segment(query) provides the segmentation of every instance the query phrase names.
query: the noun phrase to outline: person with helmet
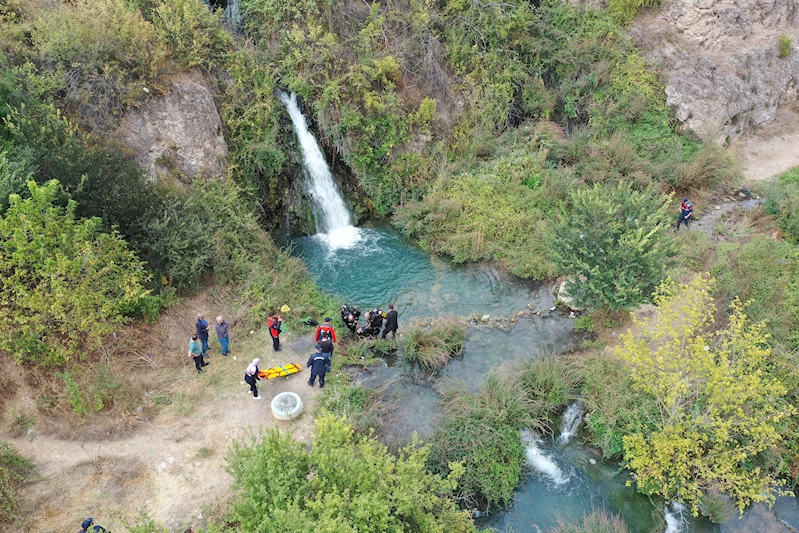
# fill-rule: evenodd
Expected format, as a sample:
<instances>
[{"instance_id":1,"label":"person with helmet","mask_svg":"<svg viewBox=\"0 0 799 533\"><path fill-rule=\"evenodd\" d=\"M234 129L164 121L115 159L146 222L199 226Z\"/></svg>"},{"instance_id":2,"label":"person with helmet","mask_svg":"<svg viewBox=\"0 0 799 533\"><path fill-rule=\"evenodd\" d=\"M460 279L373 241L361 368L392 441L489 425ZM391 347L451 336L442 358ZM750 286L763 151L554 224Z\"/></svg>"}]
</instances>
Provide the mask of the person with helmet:
<instances>
[{"instance_id":1,"label":"person with helmet","mask_svg":"<svg viewBox=\"0 0 799 533\"><path fill-rule=\"evenodd\" d=\"M81 529L78 533L87 533L91 532L98 533L107 533L107 530L103 527L98 525L94 525L94 519L90 517L82 522Z\"/></svg>"},{"instance_id":2,"label":"person with helmet","mask_svg":"<svg viewBox=\"0 0 799 533\"><path fill-rule=\"evenodd\" d=\"M692 204L686 196L683 200L680 206L680 214L678 218L677 227L675 231L679 231L681 223L684 223L687 229L689 227L689 223L693 212L693 208Z\"/></svg>"},{"instance_id":3,"label":"person with helmet","mask_svg":"<svg viewBox=\"0 0 799 533\"><path fill-rule=\"evenodd\" d=\"M358 324L359 318L361 314L357 308L353 307L348 304L342 305L341 316L342 321L346 326L352 333L356 333L358 328Z\"/></svg>"}]
</instances>

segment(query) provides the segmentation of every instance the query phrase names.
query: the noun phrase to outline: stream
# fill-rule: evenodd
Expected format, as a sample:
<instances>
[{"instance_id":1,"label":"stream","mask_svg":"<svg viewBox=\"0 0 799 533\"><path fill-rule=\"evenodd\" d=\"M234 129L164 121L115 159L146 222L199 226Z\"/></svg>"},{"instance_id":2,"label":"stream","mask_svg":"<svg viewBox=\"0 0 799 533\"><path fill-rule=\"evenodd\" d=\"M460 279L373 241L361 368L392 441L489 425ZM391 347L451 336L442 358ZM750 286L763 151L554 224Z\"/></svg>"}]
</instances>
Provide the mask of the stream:
<instances>
[{"instance_id":1,"label":"stream","mask_svg":"<svg viewBox=\"0 0 799 533\"><path fill-rule=\"evenodd\" d=\"M409 440L413 432L429 437L439 422L440 391L456 381L472 392L477 391L489 370L506 361L548 353L559 354L579 346L582 339L573 330L573 320L552 311L554 287L518 279L488 264L456 265L406 242L397 231L379 222L355 228L322 153L297 106L296 96L279 93L297 133L306 172L306 197L313 211L318 233L312 236L282 236L278 240L296 256L302 258L319 286L342 301L365 311L393 303L399 313L400 333L410 322L423 323L435 317L481 317L469 323L465 353L432 375L396 360L365 370L360 376L361 384L382 390L398 407L390 425L393 439ZM516 492L512 508L478 519L478 525L506 533L543 532L557 526L560 520L577 521L593 509L621 515L631 533L756 533L788 533L799 525L799 507L794 497L780 497L773 511L759 505L720 526L693 517L678 503L659 507L627 484L631 476L616 464L605 462L597 451L580 443L579 432L583 413L580 404L571 404L562 415L561 429L555 438L543 438L528 432L521 432L531 473ZM312 342L304 337L297 342Z\"/></svg>"}]
</instances>

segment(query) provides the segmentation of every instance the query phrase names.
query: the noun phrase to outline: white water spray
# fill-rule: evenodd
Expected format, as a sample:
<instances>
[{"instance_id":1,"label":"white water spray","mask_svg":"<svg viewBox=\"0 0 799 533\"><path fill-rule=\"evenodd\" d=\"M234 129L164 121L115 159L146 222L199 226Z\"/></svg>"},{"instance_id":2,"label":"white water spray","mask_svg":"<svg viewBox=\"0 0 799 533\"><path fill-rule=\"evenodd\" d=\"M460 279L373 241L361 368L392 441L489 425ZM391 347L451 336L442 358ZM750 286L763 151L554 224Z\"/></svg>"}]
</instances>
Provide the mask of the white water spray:
<instances>
[{"instance_id":1,"label":"white water spray","mask_svg":"<svg viewBox=\"0 0 799 533\"><path fill-rule=\"evenodd\" d=\"M541 473L552 481L557 485L563 485L568 481L570 476L564 473L558 465L537 446L543 441L528 430L522 430L521 435L522 441L526 448L526 456L529 463L536 471Z\"/></svg>"},{"instance_id":2,"label":"white water spray","mask_svg":"<svg viewBox=\"0 0 799 533\"><path fill-rule=\"evenodd\" d=\"M352 247L360 238L359 230L352 225L350 214L343 200L322 152L318 144L308 128L306 120L298 106L295 93L288 95L279 91L278 97L285 106L293 123L302 152L304 166L308 173L307 190L315 220L317 233L326 240L331 249Z\"/></svg>"},{"instance_id":3,"label":"white water spray","mask_svg":"<svg viewBox=\"0 0 799 533\"><path fill-rule=\"evenodd\" d=\"M667 526L665 533L681 533L687 530L687 524L683 515L686 510L686 506L680 502L675 502L664 507L664 515Z\"/></svg>"},{"instance_id":4,"label":"white water spray","mask_svg":"<svg viewBox=\"0 0 799 533\"><path fill-rule=\"evenodd\" d=\"M574 402L569 405L562 418L561 429L558 439L558 444L565 445L576 433L583 418L583 410L582 405L578 402Z\"/></svg>"},{"instance_id":5,"label":"white water spray","mask_svg":"<svg viewBox=\"0 0 799 533\"><path fill-rule=\"evenodd\" d=\"M241 28L240 0L228 0L227 5L224 11L224 16L234 34L238 34Z\"/></svg>"}]
</instances>

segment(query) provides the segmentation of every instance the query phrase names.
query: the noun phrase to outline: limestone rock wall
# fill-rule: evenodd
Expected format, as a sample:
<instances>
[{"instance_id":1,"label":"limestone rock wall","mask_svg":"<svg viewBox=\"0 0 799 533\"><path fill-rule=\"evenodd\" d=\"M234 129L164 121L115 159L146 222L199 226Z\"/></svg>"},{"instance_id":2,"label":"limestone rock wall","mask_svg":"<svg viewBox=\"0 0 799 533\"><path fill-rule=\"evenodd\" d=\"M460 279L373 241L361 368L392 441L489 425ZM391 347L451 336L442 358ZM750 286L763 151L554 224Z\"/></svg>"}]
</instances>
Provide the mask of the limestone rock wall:
<instances>
[{"instance_id":1,"label":"limestone rock wall","mask_svg":"<svg viewBox=\"0 0 799 533\"><path fill-rule=\"evenodd\" d=\"M704 137L724 143L774 120L779 106L796 99L799 94L799 13L796 0L665 0L662 8L643 14L631 27L630 32L642 45L652 60L660 65L667 80L667 104L675 106L678 120ZM791 56L779 57L778 39L784 34L794 39Z\"/></svg>"},{"instance_id":2,"label":"limestone rock wall","mask_svg":"<svg viewBox=\"0 0 799 533\"><path fill-rule=\"evenodd\" d=\"M138 109L131 109L123 119L116 133L120 140L133 154L147 172L151 180L166 179L189 185L193 179L215 179L223 176L223 167L228 148L222 133L222 122L210 88L200 77L186 76L174 81L170 91L163 96L149 99Z\"/></svg>"}]
</instances>

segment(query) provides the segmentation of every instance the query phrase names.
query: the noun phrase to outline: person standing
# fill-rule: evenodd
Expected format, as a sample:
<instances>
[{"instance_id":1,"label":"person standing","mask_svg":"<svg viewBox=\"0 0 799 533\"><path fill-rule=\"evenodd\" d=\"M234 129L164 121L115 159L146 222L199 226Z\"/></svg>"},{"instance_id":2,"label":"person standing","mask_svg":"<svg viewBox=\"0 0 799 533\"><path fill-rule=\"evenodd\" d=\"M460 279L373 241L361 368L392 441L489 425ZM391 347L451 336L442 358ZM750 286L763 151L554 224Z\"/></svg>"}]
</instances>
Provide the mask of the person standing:
<instances>
[{"instance_id":1,"label":"person standing","mask_svg":"<svg viewBox=\"0 0 799 533\"><path fill-rule=\"evenodd\" d=\"M322 346L318 344L316 346L316 352L310 356L306 366L311 368L311 375L308 383L312 388L317 377L319 377L320 388L323 388L325 383L325 378L330 362L329 354L322 353Z\"/></svg>"},{"instance_id":2,"label":"person standing","mask_svg":"<svg viewBox=\"0 0 799 533\"><path fill-rule=\"evenodd\" d=\"M333 353L334 347L333 340L332 340L328 331L322 331L319 338L318 343L322 348L322 353L328 354L331 358Z\"/></svg>"},{"instance_id":3,"label":"person standing","mask_svg":"<svg viewBox=\"0 0 799 533\"><path fill-rule=\"evenodd\" d=\"M216 316L216 323L215 328L216 332L221 348L221 352L223 356L229 356L229 329L230 325L227 321L223 320L223 316Z\"/></svg>"},{"instance_id":4,"label":"person standing","mask_svg":"<svg viewBox=\"0 0 799 533\"><path fill-rule=\"evenodd\" d=\"M683 200L680 206L680 214L678 218L677 227L675 231L679 231L681 223L685 224L686 228L689 228L689 223L691 219L693 211L693 207L692 204L686 196Z\"/></svg>"},{"instance_id":5,"label":"person standing","mask_svg":"<svg viewBox=\"0 0 799 533\"><path fill-rule=\"evenodd\" d=\"M386 323L382 333L381 338L385 339L388 332L392 333L392 338L395 338L398 327L398 312L394 308L393 303L388 306L389 310L387 314Z\"/></svg>"},{"instance_id":6,"label":"person standing","mask_svg":"<svg viewBox=\"0 0 799 533\"><path fill-rule=\"evenodd\" d=\"M250 386L250 392L253 396L253 400L261 400L262 398L258 392L256 382L260 380L258 376L260 360L259 358L255 358L248 366L245 372L244 379Z\"/></svg>"},{"instance_id":7,"label":"person standing","mask_svg":"<svg viewBox=\"0 0 799 533\"><path fill-rule=\"evenodd\" d=\"M329 337L331 338L333 342L337 342L336 334L332 325L332 320L330 317L326 317L323 324L322 324L317 327L314 339L315 342L319 342L320 337L323 332L327 332Z\"/></svg>"},{"instance_id":8,"label":"person standing","mask_svg":"<svg viewBox=\"0 0 799 533\"><path fill-rule=\"evenodd\" d=\"M193 334L189 340L188 349L188 356L192 358L198 373L203 373L202 367L209 365L204 361L201 343L198 339L198 334Z\"/></svg>"},{"instance_id":9,"label":"person standing","mask_svg":"<svg viewBox=\"0 0 799 533\"><path fill-rule=\"evenodd\" d=\"M270 312L268 316L267 323L270 335L272 339L273 345L273 351L280 351L280 341L279 336L281 332L282 320L282 316L275 316L275 312Z\"/></svg>"},{"instance_id":10,"label":"person standing","mask_svg":"<svg viewBox=\"0 0 799 533\"><path fill-rule=\"evenodd\" d=\"M199 339L202 345L202 354L204 357L208 357L209 344L208 346L210 326L208 322L205 318L203 313L198 313L198 318L196 324L196 332Z\"/></svg>"}]
</instances>

